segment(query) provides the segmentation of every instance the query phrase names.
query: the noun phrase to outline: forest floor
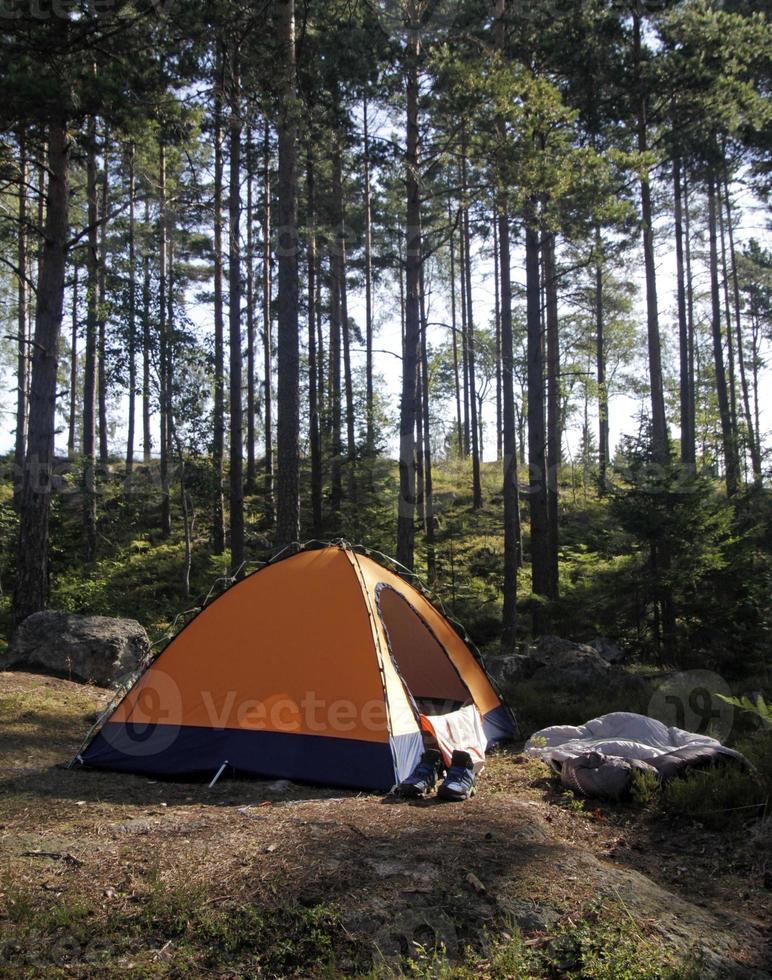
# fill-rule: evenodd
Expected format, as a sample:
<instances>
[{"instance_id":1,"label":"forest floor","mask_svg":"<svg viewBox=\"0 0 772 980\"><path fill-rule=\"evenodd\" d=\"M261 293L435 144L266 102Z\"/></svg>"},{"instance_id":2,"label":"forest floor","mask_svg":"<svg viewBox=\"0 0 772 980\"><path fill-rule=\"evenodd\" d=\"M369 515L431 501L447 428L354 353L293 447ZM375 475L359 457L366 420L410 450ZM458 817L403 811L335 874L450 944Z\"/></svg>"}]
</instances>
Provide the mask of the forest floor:
<instances>
[{"instance_id":1,"label":"forest floor","mask_svg":"<svg viewBox=\"0 0 772 980\"><path fill-rule=\"evenodd\" d=\"M651 810L581 803L560 789L544 766L509 750L493 754L480 780L478 796L463 804L392 802L379 796L251 780L222 780L210 791L205 783L160 782L132 776L64 769L109 694L107 690L25 673L0 673L0 977L80 976L283 976L742 977L768 977L772 900L768 871L772 849L769 823L718 834L693 823L677 824Z\"/></svg>"}]
</instances>

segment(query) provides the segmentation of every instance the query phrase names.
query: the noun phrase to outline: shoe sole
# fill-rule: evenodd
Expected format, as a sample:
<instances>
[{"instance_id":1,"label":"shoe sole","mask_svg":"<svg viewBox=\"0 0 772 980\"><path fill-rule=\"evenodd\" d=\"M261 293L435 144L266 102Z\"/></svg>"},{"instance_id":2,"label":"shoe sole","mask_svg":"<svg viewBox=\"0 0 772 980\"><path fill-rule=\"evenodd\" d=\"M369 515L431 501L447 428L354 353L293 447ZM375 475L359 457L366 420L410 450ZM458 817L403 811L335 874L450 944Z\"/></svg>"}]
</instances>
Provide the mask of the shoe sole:
<instances>
[{"instance_id":1,"label":"shoe sole","mask_svg":"<svg viewBox=\"0 0 772 980\"><path fill-rule=\"evenodd\" d=\"M462 802L467 800L476 795L476 788L472 787L468 793L460 795L451 792L440 788L437 794L438 798L450 802Z\"/></svg>"}]
</instances>

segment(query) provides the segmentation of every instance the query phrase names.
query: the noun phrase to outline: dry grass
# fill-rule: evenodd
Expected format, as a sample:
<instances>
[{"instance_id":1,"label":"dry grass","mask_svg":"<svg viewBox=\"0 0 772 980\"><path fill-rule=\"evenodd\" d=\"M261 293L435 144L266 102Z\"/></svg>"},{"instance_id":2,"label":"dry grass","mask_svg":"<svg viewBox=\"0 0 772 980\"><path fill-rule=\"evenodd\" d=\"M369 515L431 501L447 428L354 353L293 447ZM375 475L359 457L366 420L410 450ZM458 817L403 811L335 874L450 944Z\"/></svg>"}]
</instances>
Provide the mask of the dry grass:
<instances>
[{"instance_id":1,"label":"dry grass","mask_svg":"<svg viewBox=\"0 0 772 980\"><path fill-rule=\"evenodd\" d=\"M728 842L706 832L675 832L627 810L578 805L554 785L544 765L505 752L493 753L481 778L479 795L464 805L388 803L378 796L249 780L221 780L212 791L203 783L159 782L131 776L55 768L71 756L107 692L23 673L0 676L0 964L2 976L109 975L163 976L334 975L362 972L375 959L390 967L418 950L442 946L451 961L482 945L484 935L513 923L537 949L572 927L602 894L621 917L638 900L641 938L665 955L681 955L693 941L715 946L717 956L760 965L764 955L760 923L770 916L769 894L743 838ZM672 934L661 914L664 887L677 905L677 919L690 923L682 935ZM697 880L705 909L693 906Z\"/></svg>"}]
</instances>

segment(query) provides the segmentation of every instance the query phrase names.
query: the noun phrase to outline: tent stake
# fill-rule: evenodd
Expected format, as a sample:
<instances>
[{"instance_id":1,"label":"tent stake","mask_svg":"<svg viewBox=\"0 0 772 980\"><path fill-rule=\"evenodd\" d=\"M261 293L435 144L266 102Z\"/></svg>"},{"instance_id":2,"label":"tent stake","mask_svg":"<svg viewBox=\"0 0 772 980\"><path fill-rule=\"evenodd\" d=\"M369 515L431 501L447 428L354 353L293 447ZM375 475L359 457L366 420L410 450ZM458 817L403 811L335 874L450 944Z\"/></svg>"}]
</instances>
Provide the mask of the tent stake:
<instances>
[{"instance_id":1,"label":"tent stake","mask_svg":"<svg viewBox=\"0 0 772 980\"><path fill-rule=\"evenodd\" d=\"M209 790L213 788L219 779L225 769L228 765L228 761L225 760L208 786Z\"/></svg>"}]
</instances>

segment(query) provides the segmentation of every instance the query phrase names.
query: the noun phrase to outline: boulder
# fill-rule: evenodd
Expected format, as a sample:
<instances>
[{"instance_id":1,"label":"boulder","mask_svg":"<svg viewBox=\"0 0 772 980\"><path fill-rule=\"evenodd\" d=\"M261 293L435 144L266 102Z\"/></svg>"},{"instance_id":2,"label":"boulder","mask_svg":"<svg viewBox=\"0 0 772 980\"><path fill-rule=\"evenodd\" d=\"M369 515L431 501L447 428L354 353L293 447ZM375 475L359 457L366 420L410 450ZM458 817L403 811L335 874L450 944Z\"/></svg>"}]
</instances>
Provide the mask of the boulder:
<instances>
[{"instance_id":1,"label":"boulder","mask_svg":"<svg viewBox=\"0 0 772 980\"><path fill-rule=\"evenodd\" d=\"M149 652L149 640L144 628L135 620L78 615L52 611L44 611L33 614L24 620L15 631L5 656L0 657L0 669L14 669L47 674L107 687L124 675L137 669L146 659Z\"/></svg>"},{"instance_id":2,"label":"boulder","mask_svg":"<svg viewBox=\"0 0 772 980\"><path fill-rule=\"evenodd\" d=\"M490 666L502 685L531 680L549 685L574 688L594 687L600 684L608 684L613 667L593 647L554 636L548 635L541 638L535 646L528 649L525 654L517 654L494 661Z\"/></svg>"},{"instance_id":3,"label":"boulder","mask_svg":"<svg viewBox=\"0 0 772 980\"><path fill-rule=\"evenodd\" d=\"M593 648L604 659L611 664L622 664L626 662L627 656L625 652L613 641L605 637L599 636L590 641L589 646Z\"/></svg>"}]
</instances>

